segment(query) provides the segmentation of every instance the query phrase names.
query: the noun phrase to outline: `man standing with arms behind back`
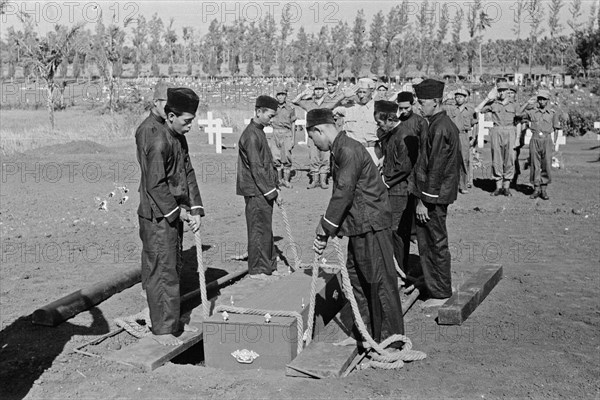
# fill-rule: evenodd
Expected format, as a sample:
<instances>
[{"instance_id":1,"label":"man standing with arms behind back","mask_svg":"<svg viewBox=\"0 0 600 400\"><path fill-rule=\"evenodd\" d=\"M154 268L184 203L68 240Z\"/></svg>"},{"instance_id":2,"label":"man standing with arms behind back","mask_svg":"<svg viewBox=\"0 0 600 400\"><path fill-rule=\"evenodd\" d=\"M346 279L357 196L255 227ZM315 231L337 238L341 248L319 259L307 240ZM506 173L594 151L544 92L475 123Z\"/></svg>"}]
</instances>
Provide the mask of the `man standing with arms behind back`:
<instances>
[{"instance_id":1,"label":"man standing with arms behind back","mask_svg":"<svg viewBox=\"0 0 600 400\"><path fill-rule=\"evenodd\" d=\"M414 87L424 115L429 122L427 136L421 141L421 148L411 184L410 192L417 197L416 213L417 223L417 238L421 264L424 277L424 283L430 299L425 302L424 307L433 307L441 305L452 295L451 278L451 257L448 246L448 234L446 224L447 208L457 199L458 181L463 166L458 129L442 108L444 83L429 78Z\"/></svg>"},{"instance_id":2,"label":"man standing with arms behind back","mask_svg":"<svg viewBox=\"0 0 600 400\"><path fill-rule=\"evenodd\" d=\"M272 227L272 218L274 201L281 203L281 197L278 188L277 174L273 161L272 154L263 129L271 124L271 120L275 117L278 107L278 100L268 96L260 96L256 99L255 108L255 115L240 137L237 170L236 194L244 196L246 206L245 211L247 225L248 245L248 273L251 278L264 279L270 275L277 274L277 256L275 250Z\"/></svg>"}]
</instances>

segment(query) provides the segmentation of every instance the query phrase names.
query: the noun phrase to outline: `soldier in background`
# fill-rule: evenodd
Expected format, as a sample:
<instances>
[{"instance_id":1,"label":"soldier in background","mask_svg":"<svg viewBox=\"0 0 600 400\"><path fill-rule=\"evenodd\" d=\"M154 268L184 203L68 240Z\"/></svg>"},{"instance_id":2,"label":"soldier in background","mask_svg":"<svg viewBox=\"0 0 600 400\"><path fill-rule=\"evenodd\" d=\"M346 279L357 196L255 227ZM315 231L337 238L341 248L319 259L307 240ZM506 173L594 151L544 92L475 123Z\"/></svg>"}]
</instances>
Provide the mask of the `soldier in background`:
<instances>
[{"instance_id":1,"label":"soldier in background","mask_svg":"<svg viewBox=\"0 0 600 400\"><path fill-rule=\"evenodd\" d=\"M510 100L507 94L509 87L508 82L498 82L497 87L491 90L483 101L475 108L475 112L480 113L491 113L494 125L490 130L490 139L492 159L492 170L494 179L496 182L496 188L491 195L496 196L503 195L508 196L512 196L510 189L510 184L514 176L514 154L512 145L514 142L516 119L518 109L518 105L514 102Z\"/></svg>"},{"instance_id":2,"label":"soldier in background","mask_svg":"<svg viewBox=\"0 0 600 400\"><path fill-rule=\"evenodd\" d=\"M282 85L276 88L276 97L278 104L277 112L271 123L273 129L272 133L266 135L273 157L280 185L287 188L293 188L290 182L291 178L292 158L292 150L294 146L294 133L296 117L295 109L291 104L286 101L287 97L287 89Z\"/></svg>"},{"instance_id":3,"label":"soldier in background","mask_svg":"<svg viewBox=\"0 0 600 400\"><path fill-rule=\"evenodd\" d=\"M550 96L550 92L546 90L539 90L537 94L537 106L531 110L526 110L527 105L532 103L526 103L520 111L523 121L528 122L532 135L529 145L530 181L534 187L534 191L529 198L533 199L540 198L544 200L548 200L547 187L551 182L551 168L554 138L560 128L560 122L559 115L555 110L548 107Z\"/></svg>"},{"instance_id":4,"label":"soldier in background","mask_svg":"<svg viewBox=\"0 0 600 400\"><path fill-rule=\"evenodd\" d=\"M471 167L472 159L471 144L473 140L472 128L477 122L477 115L472 105L468 104L468 99L471 92L464 88L460 88L454 92L454 105L446 105L444 108L451 119L455 124L459 130L459 135L461 146L461 152L463 161L465 166L465 171L461 170L461 175L459 181L459 192L467 195L470 181L469 172L472 171Z\"/></svg>"},{"instance_id":5,"label":"soldier in background","mask_svg":"<svg viewBox=\"0 0 600 400\"><path fill-rule=\"evenodd\" d=\"M311 181L306 189L313 189L319 187L323 189L328 189L327 181L327 177L329 173L329 152L325 151L321 151L315 146L313 141L309 136L308 141L309 158L310 166L309 177ZM300 93L292 100L292 104L298 106L308 113L310 110L320 108L329 108L335 106L331 104L327 105L324 104L325 100L324 92L325 84L319 80L313 87L309 87L304 91Z\"/></svg>"}]
</instances>

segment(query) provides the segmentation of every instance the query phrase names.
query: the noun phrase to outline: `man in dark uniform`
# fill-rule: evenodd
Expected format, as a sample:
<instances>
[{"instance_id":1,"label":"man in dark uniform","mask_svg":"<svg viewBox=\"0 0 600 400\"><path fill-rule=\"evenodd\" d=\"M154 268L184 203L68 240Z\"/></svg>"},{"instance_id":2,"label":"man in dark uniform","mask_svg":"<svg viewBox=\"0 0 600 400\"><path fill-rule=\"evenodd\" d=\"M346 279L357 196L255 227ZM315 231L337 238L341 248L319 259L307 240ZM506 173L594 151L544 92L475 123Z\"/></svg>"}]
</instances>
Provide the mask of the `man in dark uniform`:
<instances>
[{"instance_id":1,"label":"man in dark uniform","mask_svg":"<svg viewBox=\"0 0 600 400\"><path fill-rule=\"evenodd\" d=\"M278 176L279 183L286 188L292 188L290 181L291 177L292 157L292 150L294 146L294 133L296 116L294 107L286 101L287 97L287 90L284 85L276 87L276 98L278 102L278 107L276 115L271 122L273 130L273 132L266 135L270 146Z\"/></svg>"},{"instance_id":2,"label":"man in dark uniform","mask_svg":"<svg viewBox=\"0 0 600 400\"><path fill-rule=\"evenodd\" d=\"M527 102L520 112L524 121L527 121L532 132L532 137L529 144L530 179L535 191L530 196L531 200L539 197L545 200L549 199L547 192L547 185L551 183L551 167L553 150L554 136L560 128L560 121L558 113L554 110L549 108L548 104L550 97L549 91L545 90L540 90L537 94L537 107L525 111Z\"/></svg>"},{"instance_id":3,"label":"man in dark uniform","mask_svg":"<svg viewBox=\"0 0 600 400\"><path fill-rule=\"evenodd\" d=\"M391 230L391 212L386 188L377 169L365 147L357 141L348 137L344 130L338 133L332 111L328 109L314 109L307 114L307 129L315 144L322 151L331 151L333 184L333 192L325 214L317 226L313 249L321 255L330 236L348 236L349 240L347 262L347 267L353 289L363 321L375 341L379 342L394 334L403 334L404 330L402 313L393 258L393 242Z\"/></svg>"},{"instance_id":4,"label":"man in dark uniform","mask_svg":"<svg viewBox=\"0 0 600 400\"><path fill-rule=\"evenodd\" d=\"M408 194L408 181L418 157L419 147L419 137L427 135L427 122L421 117L413 113L411 105L413 97L410 92L401 92L398 97L404 107L400 117L397 116L398 104L390 101L375 101L375 120L379 128L377 133L383 157L382 179L387 188L392 212L392 230L394 242L394 253L399 267L406 273L410 245L410 241L414 215L414 198Z\"/></svg>"},{"instance_id":5,"label":"man in dark uniform","mask_svg":"<svg viewBox=\"0 0 600 400\"><path fill-rule=\"evenodd\" d=\"M496 188L491 196L498 196L502 194L506 196L512 196L510 189L510 185L514 175L514 153L512 145L515 143L516 130L515 130L518 107L517 103L511 101L508 95L509 83L501 81L497 83L497 87L491 90L483 101L475 108L475 112L480 113L491 113L494 125L490 130L490 140L492 155L492 170L494 178L496 182Z\"/></svg>"},{"instance_id":6,"label":"man in dark uniform","mask_svg":"<svg viewBox=\"0 0 600 400\"><path fill-rule=\"evenodd\" d=\"M459 181L459 191L463 194L467 194L470 179L469 174L471 170L471 160L472 156L471 149L471 142L473 138L472 128L477 122L476 114L473 106L467 103L470 92L464 88L460 88L454 92L455 105L448 105L444 108L448 115L455 124L459 130L459 134L462 156L466 172L462 172Z\"/></svg>"},{"instance_id":7,"label":"man in dark uniform","mask_svg":"<svg viewBox=\"0 0 600 400\"><path fill-rule=\"evenodd\" d=\"M310 167L309 174L312 180L307 189L311 189L319 187L323 189L328 189L327 181L327 177L329 173L329 152L319 151L309 137L308 144ZM306 112L318 108L333 108L336 104L325 104L324 88L325 84L320 81L315 84L313 88L308 88L304 91L300 93L292 100L292 104L299 106Z\"/></svg>"},{"instance_id":8,"label":"man in dark uniform","mask_svg":"<svg viewBox=\"0 0 600 400\"><path fill-rule=\"evenodd\" d=\"M260 96L256 99L255 108L255 115L240 137L237 167L237 174L236 193L244 197L246 206L245 211L247 225L248 243L248 272L251 277L264 279L267 275L277 274L277 262L272 229L272 218L274 201L281 202L281 197L278 187L277 172L274 165L272 155L263 128L271 124L272 120L275 116L279 105L277 100L268 96Z\"/></svg>"},{"instance_id":9,"label":"man in dark uniform","mask_svg":"<svg viewBox=\"0 0 600 400\"><path fill-rule=\"evenodd\" d=\"M142 258L142 283L146 290L152 326L152 337L158 342L164 345L177 345L182 343L173 334L180 331L180 299L179 282L183 221L187 221L194 232L199 229L204 211L195 173L190 161L187 141L184 135L189 131L199 103L199 98L190 88L169 88L167 92L167 102L164 108L166 119L166 125L162 125L158 120L145 120L136 133L138 160L141 168L140 203L138 210L140 229L140 237L143 243Z\"/></svg>"},{"instance_id":10,"label":"man in dark uniform","mask_svg":"<svg viewBox=\"0 0 600 400\"><path fill-rule=\"evenodd\" d=\"M429 121L427 136L422 140L418 159L410 185L409 191L418 198L416 209L418 245L425 286L430 298L423 306L427 307L440 305L452 295L451 278L451 257L448 246L448 236L446 224L447 207L457 199L458 180L463 167L458 129L442 108L442 101L444 82L427 79L414 87L424 115Z\"/></svg>"}]
</instances>

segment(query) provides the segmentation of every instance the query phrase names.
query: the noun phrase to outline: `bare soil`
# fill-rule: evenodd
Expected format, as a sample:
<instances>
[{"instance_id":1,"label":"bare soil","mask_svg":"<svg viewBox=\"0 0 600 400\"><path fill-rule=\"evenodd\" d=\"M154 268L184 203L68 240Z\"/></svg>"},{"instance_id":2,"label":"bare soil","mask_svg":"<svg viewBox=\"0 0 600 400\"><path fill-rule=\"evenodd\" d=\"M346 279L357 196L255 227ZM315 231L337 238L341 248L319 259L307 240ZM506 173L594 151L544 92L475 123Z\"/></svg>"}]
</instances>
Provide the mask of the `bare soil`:
<instances>
[{"instance_id":1,"label":"bare soil","mask_svg":"<svg viewBox=\"0 0 600 400\"><path fill-rule=\"evenodd\" d=\"M483 264L502 263L505 277L462 327L437 326L434 315L421 311L419 300L406 316L406 331L416 349L427 352L428 358L395 371L362 370L343 379L309 380L285 377L283 371L226 372L203 366L201 357L189 353L150 373L97 358L74 354L73 349L116 328L114 318L135 314L146 306L139 284L54 328L32 325L30 314L36 309L67 294L139 264L141 247L137 218L139 170L132 138L106 147L87 142L72 143L3 158L0 206L2 261L0 273L0 399L216 398L220 399L291 398L347 399L352 398L407 398L424 399L467 398L598 398L600 391L600 249L599 147L596 141L570 140L559 155L564 167L555 171L549 201L528 199L528 170L520 179L519 191L511 198L489 196L493 188L489 168L475 171L475 187L450 207L448 221L453 262L453 285L458 286ZM246 228L242 198L235 195L236 149L227 149L217 156L205 137L190 137L192 158L207 211L203 227L203 258L210 267L209 280L239 268L243 263L229 259L246 251ZM294 180L294 189L283 191L295 240L300 245L302 262L312 262L311 245L315 226L328 201L330 190L306 190L306 172L300 170ZM280 213L275 210L274 227L277 242L285 261L287 240ZM192 272L196 267L193 235L187 232L184 244L186 264ZM118 338L99 345L95 352L113 351L135 340ZM294 156L297 169L306 168L307 150L297 145ZM198 284L191 277L183 280L186 291ZM235 284L223 290L223 297L236 292ZM484 165L489 166L489 149L484 150ZM107 200L107 211L98 209L102 200ZM232 144L237 140L228 137L224 142Z\"/></svg>"}]
</instances>

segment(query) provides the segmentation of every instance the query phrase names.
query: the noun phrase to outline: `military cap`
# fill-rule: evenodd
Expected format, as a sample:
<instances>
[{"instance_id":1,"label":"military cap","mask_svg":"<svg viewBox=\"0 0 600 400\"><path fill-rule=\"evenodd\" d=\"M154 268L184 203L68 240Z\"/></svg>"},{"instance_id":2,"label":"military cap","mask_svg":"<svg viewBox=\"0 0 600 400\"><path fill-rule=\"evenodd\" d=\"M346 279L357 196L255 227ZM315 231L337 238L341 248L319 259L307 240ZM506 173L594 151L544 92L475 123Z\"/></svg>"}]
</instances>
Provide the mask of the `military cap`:
<instances>
[{"instance_id":1,"label":"military cap","mask_svg":"<svg viewBox=\"0 0 600 400\"><path fill-rule=\"evenodd\" d=\"M324 81L321 80L317 80L313 85L313 89L325 89L326 85Z\"/></svg>"},{"instance_id":2,"label":"military cap","mask_svg":"<svg viewBox=\"0 0 600 400\"><path fill-rule=\"evenodd\" d=\"M414 87L417 97L422 100L430 99L443 98L444 83L433 79L426 79Z\"/></svg>"},{"instance_id":3,"label":"military cap","mask_svg":"<svg viewBox=\"0 0 600 400\"><path fill-rule=\"evenodd\" d=\"M282 93L288 94L287 93L288 91L285 85L277 85L275 88L275 93L276 95Z\"/></svg>"},{"instance_id":4,"label":"military cap","mask_svg":"<svg viewBox=\"0 0 600 400\"><path fill-rule=\"evenodd\" d=\"M167 100L167 90L174 87L171 83L161 80L155 85L153 97L154 100Z\"/></svg>"},{"instance_id":5,"label":"military cap","mask_svg":"<svg viewBox=\"0 0 600 400\"><path fill-rule=\"evenodd\" d=\"M377 89L382 88L380 87L384 87L387 91L388 88L388 85L386 83L382 82L379 85L378 83Z\"/></svg>"},{"instance_id":6,"label":"military cap","mask_svg":"<svg viewBox=\"0 0 600 400\"><path fill-rule=\"evenodd\" d=\"M543 98L549 100L550 98L550 92L547 90L542 89L538 91L537 96L539 98Z\"/></svg>"},{"instance_id":7,"label":"military cap","mask_svg":"<svg viewBox=\"0 0 600 400\"><path fill-rule=\"evenodd\" d=\"M466 88L460 88L455 91L454 95L462 95L466 97L467 97L471 94L470 93Z\"/></svg>"},{"instance_id":8,"label":"military cap","mask_svg":"<svg viewBox=\"0 0 600 400\"><path fill-rule=\"evenodd\" d=\"M497 90L508 90L509 88L509 86L508 82L504 81L501 81L497 83Z\"/></svg>"},{"instance_id":9,"label":"military cap","mask_svg":"<svg viewBox=\"0 0 600 400\"><path fill-rule=\"evenodd\" d=\"M396 113L398 110L398 104L394 102L383 100L379 100L381 101L375 101L374 107L374 111L376 112L391 113Z\"/></svg>"},{"instance_id":10,"label":"military cap","mask_svg":"<svg viewBox=\"0 0 600 400\"><path fill-rule=\"evenodd\" d=\"M306 120L306 128L307 130L315 126L323 124L335 124L335 121L332 110L323 108L324 109L315 109L311 110L307 113Z\"/></svg>"},{"instance_id":11,"label":"military cap","mask_svg":"<svg viewBox=\"0 0 600 400\"><path fill-rule=\"evenodd\" d=\"M336 77L334 76L329 76L328 78L327 76L326 83L329 84L329 83L336 84L337 86L338 82L338 81Z\"/></svg>"},{"instance_id":12,"label":"military cap","mask_svg":"<svg viewBox=\"0 0 600 400\"><path fill-rule=\"evenodd\" d=\"M375 87L375 82L370 78L360 78L358 82L358 87L364 89L374 89Z\"/></svg>"},{"instance_id":13,"label":"military cap","mask_svg":"<svg viewBox=\"0 0 600 400\"><path fill-rule=\"evenodd\" d=\"M184 113L186 112L191 114L195 114L198 108L199 98L197 94L190 88L181 87L179 88L167 88L167 103L166 105L169 109L178 111Z\"/></svg>"},{"instance_id":14,"label":"military cap","mask_svg":"<svg viewBox=\"0 0 600 400\"><path fill-rule=\"evenodd\" d=\"M517 93L518 90L516 85L512 84L509 84L508 90L513 91L515 93Z\"/></svg>"},{"instance_id":15,"label":"military cap","mask_svg":"<svg viewBox=\"0 0 600 400\"><path fill-rule=\"evenodd\" d=\"M403 91L398 94L396 101L399 103L404 102L409 102L411 105L414 101L414 98L413 93L407 91Z\"/></svg>"},{"instance_id":16,"label":"military cap","mask_svg":"<svg viewBox=\"0 0 600 400\"><path fill-rule=\"evenodd\" d=\"M268 108L273 110L276 111L278 110L278 101L274 98L266 95L262 95L257 97L255 105L255 108Z\"/></svg>"}]
</instances>

